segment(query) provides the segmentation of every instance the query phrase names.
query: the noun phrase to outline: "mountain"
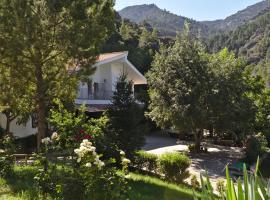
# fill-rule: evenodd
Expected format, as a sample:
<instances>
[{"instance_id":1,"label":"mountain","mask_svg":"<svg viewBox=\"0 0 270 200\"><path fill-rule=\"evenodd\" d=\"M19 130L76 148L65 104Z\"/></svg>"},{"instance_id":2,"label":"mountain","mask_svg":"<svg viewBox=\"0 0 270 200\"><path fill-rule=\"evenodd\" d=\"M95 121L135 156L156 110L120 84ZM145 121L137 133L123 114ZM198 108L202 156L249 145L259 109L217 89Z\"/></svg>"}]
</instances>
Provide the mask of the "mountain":
<instances>
[{"instance_id":1,"label":"mountain","mask_svg":"<svg viewBox=\"0 0 270 200\"><path fill-rule=\"evenodd\" d=\"M129 19L129 20L138 24L145 22L149 23L151 26L157 28L159 32L162 36L175 36L177 32L183 31L183 27L186 20L190 23L190 28L193 33L198 33L199 31L203 33L201 34L206 34L208 30L207 26L194 20L184 17L173 14L165 10L163 10L159 8L154 4L146 5L147 4L143 5L139 5L127 7L120 11L119 12L119 13L122 18Z\"/></svg>"},{"instance_id":2,"label":"mountain","mask_svg":"<svg viewBox=\"0 0 270 200\"><path fill-rule=\"evenodd\" d=\"M264 13L259 15L253 19L246 23L229 32L220 33L209 39L208 44L208 49L213 52L216 52L226 47L230 50L235 52L237 56L244 58L248 64L256 64L268 60L270 61L270 10Z\"/></svg>"},{"instance_id":3,"label":"mountain","mask_svg":"<svg viewBox=\"0 0 270 200\"><path fill-rule=\"evenodd\" d=\"M250 6L245 9L240 11L235 14L230 16L223 20L207 21L200 22L206 25L210 28L214 30L233 30L239 26L240 26L260 15L270 10L270 0L266 0Z\"/></svg>"},{"instance_id":4,"label":"mountain","mask_svg":"<svg viewBox=\"0 0 270 200\"><path fill-rule=\"evenodd\" d=\"M176 15L169 12L165 10L159 8L154 4L146 5L139 5L127 7L118 12L122 18L128 19L133 22L137 23L141 23L145 21L153 27L157 28L162 36L175 36L177 32L183 30L183 26L186 19L190 24L190 26L192 33L199 33L203 36L208 36L208 35L217 33L224 30L228 31L233 30L258 16L270 10L270 0L265 0L254 5L250 6L243 10L223 20L208 21L204 21L200 22L181 16Z\"/></svg>"}]
</instances>

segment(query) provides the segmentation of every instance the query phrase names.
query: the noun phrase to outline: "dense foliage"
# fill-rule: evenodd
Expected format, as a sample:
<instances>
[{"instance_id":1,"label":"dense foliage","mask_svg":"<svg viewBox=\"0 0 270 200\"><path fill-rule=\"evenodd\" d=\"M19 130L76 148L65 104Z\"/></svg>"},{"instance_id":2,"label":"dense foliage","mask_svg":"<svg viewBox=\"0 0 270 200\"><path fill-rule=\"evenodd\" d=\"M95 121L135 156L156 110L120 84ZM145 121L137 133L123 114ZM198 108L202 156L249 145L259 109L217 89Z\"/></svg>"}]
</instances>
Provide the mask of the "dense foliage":
<instances>
[{"instance_id":1,"label":"dense foliage","mask_svg":"<svg viewBox=\"0 0 270 200\"><path fill-rule=\"evenodd\" d=\"M29 0L25 1L9 0L5 0L0 2L0 38L1 48L0 52L1 62L0 66L12 70L12 72L17 72L15 79L20 81L18 85L25 91L24 86L31 92L28 96L32 106L36 110L38 126L38 146L39 148L41 139L45 137L48 111L53 99L58 97L67 100L73 101L76 96L76 91L78 82L78 78L82 78L82 75L87 75L93 72L92 64L94 63L100 47L105 38L112 28L113 23L113 1L109 0L85 1L86 0L74 1L61 1L45 0L37 1ZM67 65L70 70L75 70L71 67L81 66L76 71L76 75L67 70Z\"/></svg>"},{"instance_id":2,"label":"dense foliage","mask_svg":"<svg viewBox=\"0 0 270 200\"><path fill-rule=\"evenodd\" d=\"M261 178L263 177L260 177L258 169L259 169L259 162L258 160L255 171L250 173L247 171L246 167L244 167L243 172L243 179L239 178L238 177L237 183L233 183L233 177L231 177L228 167L226 169L226 186L219 187L221 188L219 196L220 199L229 200L256 200L269 199L270 197L270 184L269 180L268 183ZM201 175L202 194L200 199L203 200L213 200L217 199L217 197L209 180L209 177L202 177ZM194 200L198 200L198 198L194 196Z\"/></svg>"},{"instance_id":3,"label":"dense foliage","mask_svg":"<svg viewBox=\"0 0 270 200\"><path fill-rule=\"evenodd\" d=\"M270 45L270 13L268 9L252 20L232 31L219 34L211 38L207 42L209 51L214 52L218 51L226 46L230 50L235 52L236 56L243 58L249 66L248 68L254 73L261 76L264 80L268 87L270 82L269 76L270 52L269 53Z\"/></svg>"},{"instance_id":4,"label":"dense foliage","mask_svg":"<svg viewBox=\"0 0 270 200\"><path fill-rule=\"evenodd\" d=\"M158 160L160 171L165 175L165 179L166 179L172 182L178 183L182 183L184 179L185 179L189 176L189 172L187 170L188 167L190 166L191 162L190 160L186 155L178 153L165 153L161 155Z\"/></svg>"},{"instance_id":5,"label":"dense foliage","mask_svg":"<svg viewBox=\"0 0 270 200\"><path fill-rule=\"evenodd\" d=\"M105 133L105 139L107 143L108 148L107 152L110 154L114 154L116 149L122 150L126 152L128 156L131 156L135 151L140 149L144 143L144 136L148 128L143 124L144 116L143 109L136 103L133 96L132 87L132 81L128 80L126 75L122 74L118 79L116 85L116 89L112 98L112 105L108 109L105 114L109 121Z\"/></svg>"},{"instance_id":6,"label":"dense foliage","mask_svg":"<svg viewBox=\"0 0 270 200\"><path fill-rule=\"evenodd\" d=\"M157 30L152 28L149 24L138 25L129 21L125 20L121 20L120 18L116 18L115 25L115 29L114 31L106 42L102 49L102 52L126 51L130 52L129 53L128 58L137 68L143 74L149 70L151 63L156 52L159 48L159 39L157 34Z\"/></svg>"},{"instance_id":7,"label":"dense foliage","mask_svg":"<svg viewBox=\"0 0 270 200\"><path fill-rule=\"evenodd\" d=\"M151 69L147 75L148 79L150 99L150 111L148 114L159 126L167 128L172 127L183 132L190 132L194 134L196 151L200 151L200 140L202 139L203 129L208 130L218 136L228 135L232 136L238 141L242 141L245 136L257 132L262 132L268 134L267 127L269 123L268 117L264 114L269 113L266 95L268 91L259 77L254 76L246 70L246 64L240 59L236 58L234 54L225 49L215 54L207 54L200 42L186 34L183 34L176 39L175 44L169 48L164 47L156 55Z\"/></svg>"},{"instance_id":8,"label":"dense foliage","mask_svg":"<svg viewBox=\"0 0 270 200\"><path fill-rule=\"evenodd\" d=\"M145 21L153 27L157 28L161 35L169 37L175 36L177 32L181 32L185 21L190 21L192 28L192 33L197 34L199 33L206 38L213 34L221 32L233 30L242 25L252 20L259 15L270 9L270 1L266 0L253 5L230 16L223 20L205 21L200 22L193 20L180 16L173 14L165 10L160 9L155 4L147 5L138 5L127 7L118 12L123 18L128 19L139 24Z\"/></svg>"}]
</instances>

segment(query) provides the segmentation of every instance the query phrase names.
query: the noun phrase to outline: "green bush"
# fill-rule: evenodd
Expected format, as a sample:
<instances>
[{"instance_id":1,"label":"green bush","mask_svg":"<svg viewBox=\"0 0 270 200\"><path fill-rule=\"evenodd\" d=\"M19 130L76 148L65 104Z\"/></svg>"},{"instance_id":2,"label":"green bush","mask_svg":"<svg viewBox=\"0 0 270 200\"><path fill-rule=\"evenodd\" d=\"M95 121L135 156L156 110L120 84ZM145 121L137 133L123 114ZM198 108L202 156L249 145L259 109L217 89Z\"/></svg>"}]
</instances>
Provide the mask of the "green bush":
<instances>
[{"instance_id":1,"label":"green bush","mask_svg":"<svg viewBox=\"0 0 270 200\"><path fill-rule=\"evenodd\" d=\"M3 178L7 177L11 175L13 171L13 160L11 156L5 155L1 155L0 153L0 177L4 177Z\"/></svg>"},{"instance_id":2,"label":"green bush","mask_svg":"<svg viewBox=\"0 0 270 200\"><path fill-rule=\"evenodd\" d=\"M200 184L196 176L197 175L192 175L191 180L191 185L194 189L198 189L200 186Z\"/></svg>"},{"instance_id":3,"label":"green bush","mask_svg":"<svg viewBox=\"0 0 270 200\"><path fill-rule=\"evenodd\" d=\"M5 129L0 126L0 138L2 138L5 132Z\"/></svg>"},{"instance_id":4,"label":"green bush","mask_svg":"<svg viewBox=\"0 0 270 200\"><path fill-rule=\"evenodd\" d=\"M256 162L257 157L261 154L262 150L262 149L261 145L259 141L256 137L251 136L247 138L245 148L246 146L245 153L246 154L245 161L249 164L253 164L251 163Z\"/></svg>"},{"instance_id":5,"label":"green bush","mask_svg":"<svg viewBox=\"0 0 270 200\"><path fill-rule=\"evenodd\" d=\"M169 181L177 183L182 183L184 179L188 177L189 175L187 168L190 166L191 162L189 158L185 155L180 153L165 153L159 157L159 166L161 173L163 173L165 175L165 179L167 179Z\"/></svg>"},{"instance_id":6,"label":"green bush","mask_svg":"<svg viewBox=\"0 0 270 200\"><path fill-rule=\"evenodd\" d=\"M138 151L135 153L134 162L135 166L141 169L146 169L148 171L153 172L157 172L158 165L157 167L158 156L154 154L146 152L147 151Z\"/></svg>"}]
</instances>

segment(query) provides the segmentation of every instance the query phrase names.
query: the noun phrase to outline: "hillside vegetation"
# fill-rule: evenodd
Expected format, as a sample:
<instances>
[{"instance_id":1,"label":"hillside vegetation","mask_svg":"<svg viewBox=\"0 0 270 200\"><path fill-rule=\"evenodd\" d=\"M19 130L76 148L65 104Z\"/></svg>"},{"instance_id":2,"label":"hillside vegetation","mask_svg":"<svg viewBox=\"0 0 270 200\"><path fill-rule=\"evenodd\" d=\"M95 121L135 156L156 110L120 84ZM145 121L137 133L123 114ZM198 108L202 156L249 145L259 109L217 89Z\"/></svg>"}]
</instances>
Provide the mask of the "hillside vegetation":
<instances>
[{"instance_id":1,"label":"hillside vegetation","mask_svg":"<svg viewBox=\"0 0 270 200\"><path fill-rule=\"evenodd\" d=\"M157 28L161 36L175 36L177 32L179 32L183 30L185 20L186 22L187 20L190 24L191 31L195 34L202 32L203 35L207 34L208 30L207 26L196 21L191 19L173 14L165 10L160 9L156 5L152 4L150 5L142 5L132 6L125 8L119 12L122 18L128 19L138 24L145 22L149 23L152 27Z\"/></svg>"},{"instance_id":2,"label":"hillside vegetation","mask_svg":"<svg viewBox=\"0 0 270 200\"><path fill-rule=\"evenodd\" d=\"M193 20L183 16L179 16L171 13L165 10L160 9L155 4L145 5L147 4L141 5L129 6L118 12L122 18L127 19L138 24L145 22L149 23L152 27L157 28L161 36L175 36L177 32L181 31L183 30L184 22L187 21L190 23L192 33L200 33L201 35L206 37L212 34L218 33L220 31L231 31L262 14L270 10L270 0L266 0L248 7L245 9L240 11L235 14L230 16L223 20L207 21L203 21L201 22Z\"/></svg>"}]
</instances>

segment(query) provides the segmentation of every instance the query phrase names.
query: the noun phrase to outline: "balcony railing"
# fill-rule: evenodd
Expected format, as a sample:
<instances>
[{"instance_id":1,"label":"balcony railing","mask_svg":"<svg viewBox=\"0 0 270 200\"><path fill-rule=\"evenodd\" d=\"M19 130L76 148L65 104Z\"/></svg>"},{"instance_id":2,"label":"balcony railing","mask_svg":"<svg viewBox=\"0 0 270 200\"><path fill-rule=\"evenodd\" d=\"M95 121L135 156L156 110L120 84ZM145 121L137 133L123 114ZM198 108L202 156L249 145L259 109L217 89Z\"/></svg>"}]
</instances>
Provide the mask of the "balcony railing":
<instances>
[{"instance_id":1,"label":"balcony railing","mask_svg":"<svg viewBox=\"0 0 270 200\"><path fill-rule=\"evenodd\" d=\"M105 91L107 90L92 92L94 93L89 92L87 88L81 88L79 92L78 97L77 99L90 100L111 100L111 99L113 95L113 91Z\"/></svg>"}]
</instances>

